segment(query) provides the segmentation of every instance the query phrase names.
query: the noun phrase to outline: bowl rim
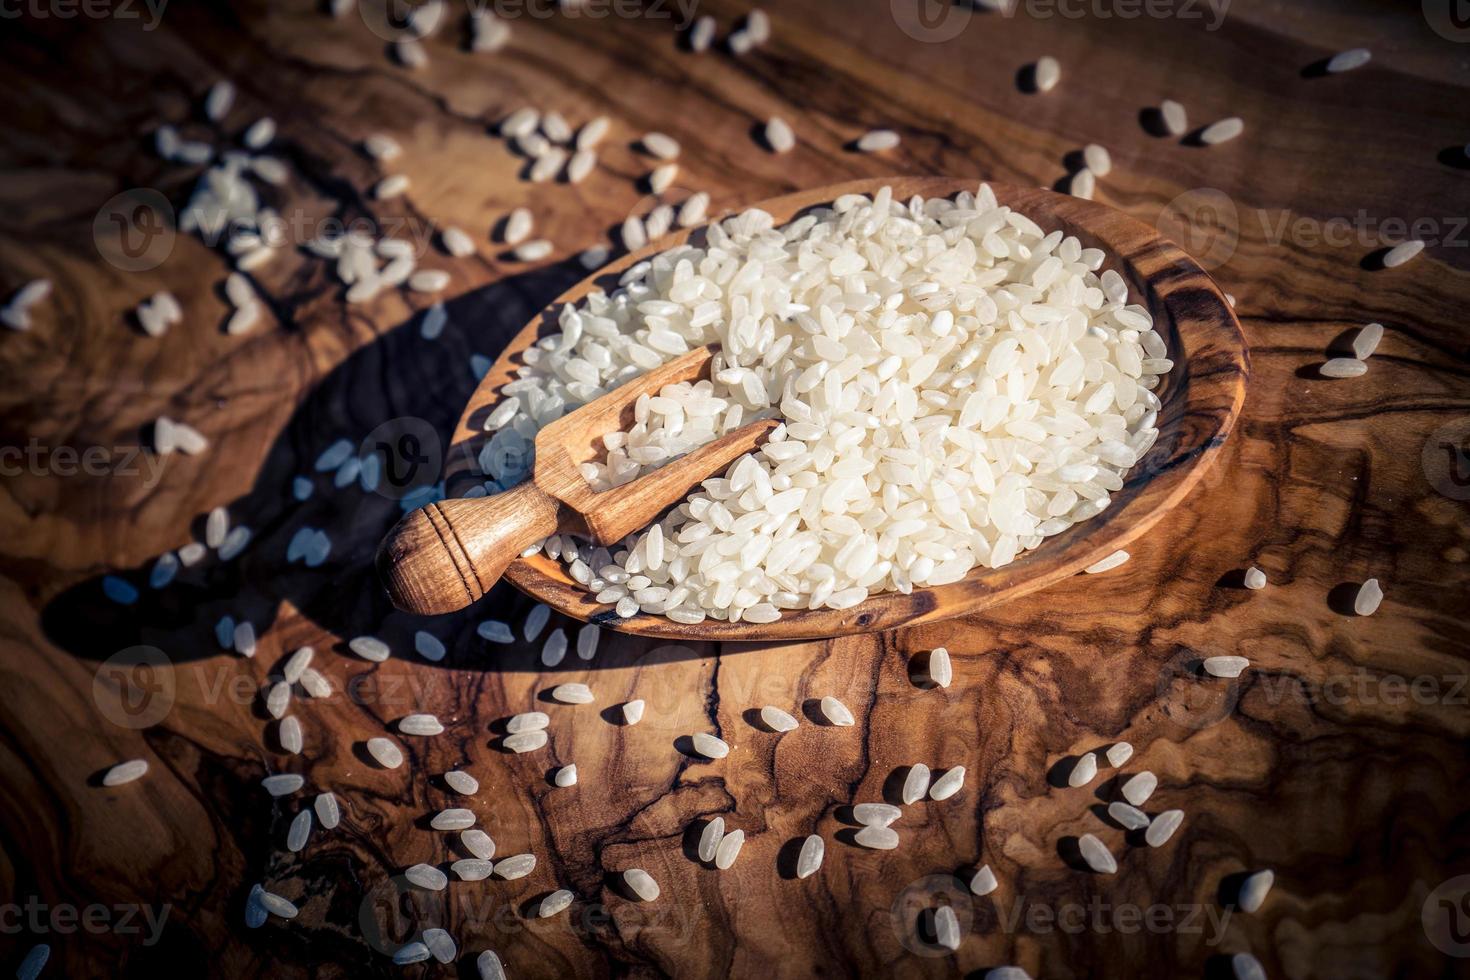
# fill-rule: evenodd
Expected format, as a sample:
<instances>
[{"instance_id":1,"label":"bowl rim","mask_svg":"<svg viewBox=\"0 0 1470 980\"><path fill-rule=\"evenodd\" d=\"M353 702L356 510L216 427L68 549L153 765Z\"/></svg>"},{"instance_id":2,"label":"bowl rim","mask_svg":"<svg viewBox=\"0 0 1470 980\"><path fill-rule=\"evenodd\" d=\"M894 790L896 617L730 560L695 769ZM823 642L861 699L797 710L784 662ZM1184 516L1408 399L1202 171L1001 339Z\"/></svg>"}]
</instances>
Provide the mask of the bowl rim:
<instances>
[{"instance_id":1,"label":"bowl rim","mask_svg":"<svg viewBox=\"0 0 1470 980\"><path fill-rule=\"evenodd\" d=\"M1169 434L1180 437L1162 458L1156 458L1166 439L1162 417L1157 444L1125 477L1123 502L1050 538L1000 569L976 568L957 582L905 592L878 593L848 609L784 610L780 619L766 624L713 620L686 625L652 613L618 618L611 604L600 604L555 561L542 554L513 560L503 576L524 593L569 617L630 634L693 641L780 641L824 638L921 624L976 613L1068 578L1141 537L1186 496L1215 464L1242 411L1249 370L1249 353L1241 327L1223 291L1192 258L1146 223L1105 205L1043 189L980 180L933 177L866 178L786 195L725 212L696 227L676 230L597 269L544 306L506 345L471 395L452 438L445 481L478 470L476 443L484 439L482 418L499 400L498 389L515 377L519 354L556 325L555 311L614 280L633 265L683 243L708 226L752 207L764 209L782 225L803 211L853 193L870 194L885 185L893 187L895 199L949 197L987 182L999 201L1050 231L1062 225L1109 252L1105 267L1117 268L1158 319L1160 309L1168 314L1175 366L1160 386L1183 400Z\"/></svg>"}]
</instances>

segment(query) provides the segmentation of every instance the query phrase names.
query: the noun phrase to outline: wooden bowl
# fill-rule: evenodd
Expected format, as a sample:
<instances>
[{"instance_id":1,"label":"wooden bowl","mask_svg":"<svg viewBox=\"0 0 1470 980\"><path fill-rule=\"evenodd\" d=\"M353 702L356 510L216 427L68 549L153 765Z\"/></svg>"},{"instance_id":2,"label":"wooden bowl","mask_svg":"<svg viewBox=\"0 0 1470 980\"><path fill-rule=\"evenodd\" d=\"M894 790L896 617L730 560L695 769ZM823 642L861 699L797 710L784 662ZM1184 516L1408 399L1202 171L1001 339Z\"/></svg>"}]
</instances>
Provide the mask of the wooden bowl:
<instances>
[{"instance_id":1,"label":"wooden bowl","mask_svg":"<svg viewBox=\"0 0 1470 980\"><path fill-rule=\"evenodd\" d=\"M692 640L756 641L816 638L887 629L970 614L1035 591L1077 573L1139 538L1179 503L1216 460L1243 404L1249 356L1237 319L1219 287L1188 255L1147 225L1104 205L1040 189L990 184L999 201L1031 218L1046 231L1059 229L1109 253L1107 264L1125 277L1135 298L1149 309L1176 365L1155 390L1161 401L1158 442L1131 471L1105 511L1044 542L1000 569L976 569L960 582L904 593L882 593L844 610L785 611L779 620L770 624L730 623L710 619L690 626L647 613L624 619L569 577L564 566L542 554L513 561L504 576L530 596L571 617L629 633ZM486 437L482 423L521 361L521 353L543 334L557 330L555 312L599 287L611 292L622 271L701 232L699 228L678 231L615 261L565 292L517 334L474 391L453 437L447 474L451 494L468 479L481 479L475 458ZM850 193L871 194L890 184L896 199L946 197L978 187L977 181L905 177L854 181L756 203L783 224L805 210Z\"/></svg>"}]
</instances>

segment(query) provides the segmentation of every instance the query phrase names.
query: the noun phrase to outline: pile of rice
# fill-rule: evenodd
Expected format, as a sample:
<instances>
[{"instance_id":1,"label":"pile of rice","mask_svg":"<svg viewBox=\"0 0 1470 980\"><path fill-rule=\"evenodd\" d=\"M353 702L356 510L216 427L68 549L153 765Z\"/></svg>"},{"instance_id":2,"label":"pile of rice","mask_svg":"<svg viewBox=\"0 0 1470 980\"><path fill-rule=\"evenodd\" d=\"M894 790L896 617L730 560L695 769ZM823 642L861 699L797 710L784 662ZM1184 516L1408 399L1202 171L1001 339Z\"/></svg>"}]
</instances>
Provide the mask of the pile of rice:
<instances>
[{"instance_id":1,"label":"pile of rice","mask_svg":"<svg viewBox=\"0 0 1470 980\"><path fill-rule=\"evenodd\" d=\"M849 608L874 593L953 583L977 567L996 567L1105 508L1127 472L1157 439L1158 379L1172 368L1163 339L1116 271L1098 272L1107 256L1004 206L983 186L950 199L894 201L889 187L870 197L849 194L778 229L771 215L755 209L710 226L701 246L680 245L630 269L612 295L598 292L560 311L560 332L536 343L486 426L495 432L480 455L490 493L530 477L535 432L564 413L701 344L720 343L709 381L669 386L639 402L633 429L606 437L606 461L583 465L584 475L599 489L620 485L755 418L782 418L766 446L738 460L651 527L610 549L558 534L542 548L621 615L661 614L677 621L774 621L784 609Z\"/></svg>"}]
</instances>

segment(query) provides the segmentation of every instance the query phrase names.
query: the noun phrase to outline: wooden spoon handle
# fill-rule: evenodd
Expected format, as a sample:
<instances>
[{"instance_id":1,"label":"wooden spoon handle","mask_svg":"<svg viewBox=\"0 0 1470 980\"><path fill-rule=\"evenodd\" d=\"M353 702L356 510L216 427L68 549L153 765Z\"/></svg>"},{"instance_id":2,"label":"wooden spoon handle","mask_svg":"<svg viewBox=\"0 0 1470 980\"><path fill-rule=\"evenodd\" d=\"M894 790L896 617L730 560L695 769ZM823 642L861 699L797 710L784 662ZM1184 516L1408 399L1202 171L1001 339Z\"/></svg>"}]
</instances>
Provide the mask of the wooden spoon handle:
<instances>
[{"instance_id":1,"label":"wooden spoon handle","mask_svg":"<svg viewBox=\"0 0 1470 980\"><path fill-rule=\"evenodd\" d=\"M378 571L393 603L399 609L421 615L442 614L464 608L485 595L524 548L558 531L562 505L528 481L512 489L489 497L452 499L436 502L406 515L386 536L377 553Z\"/></svg>"}]
</instances>

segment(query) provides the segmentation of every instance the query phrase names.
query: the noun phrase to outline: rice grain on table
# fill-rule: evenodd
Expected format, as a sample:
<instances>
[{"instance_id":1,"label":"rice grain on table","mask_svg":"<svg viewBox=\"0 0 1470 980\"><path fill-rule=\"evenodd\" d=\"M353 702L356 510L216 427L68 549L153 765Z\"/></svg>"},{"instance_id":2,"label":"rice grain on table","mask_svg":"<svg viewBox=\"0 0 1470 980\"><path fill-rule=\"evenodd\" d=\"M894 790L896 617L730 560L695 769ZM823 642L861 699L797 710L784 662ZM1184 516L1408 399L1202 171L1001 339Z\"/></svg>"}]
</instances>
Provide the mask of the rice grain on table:
<instances>
[{"instance_id":1,"label":"rice grain on table","mask_svg":"<svg viewBox=\"0 0 1470 980\"><path fill-rule=\"evenodd\" d=\"M671 137L660 132L648 132L640 139L640 145L644 152L656 158L666 160L672 160L678 157L681 149L679 143Z\"/></svg>"},{"instance_id":2,"label":"rice grain on table","mask_svg":"<svg viewBox=\"0 0 1470 980\"><path fill-rule=\"evenodd\" d=\"M442 871L431 865L421 863L409 867L404 873L405 878L412 884L423 889L434 891L444 890L448 883L448 878Z\"/></svg>"},{"instance_id":3,"label":"rice grain on table","mask_svg":"<svg viewBox=\"0 0 1470 980\"><path fill-rule=\"evenodd\" d=\"M448 226L441 231L441 243L445 251L451 256L461 258L473 255L475 251L474 242L466 232L455 226Z\"/></svg>"},{"instance_id":4,"label":"rice grain on table","mask_svg":"<svg viewBox=\"0 0 1470 980\"><path fill-rule=\"evenodd\" d=\"M1358 377L1366 373L1367 369L1366 363L1355 358L1337 357L1328 360L1320 366L1319 373L1324 377L1338 379Z\"/></svg>"},{"instance_id":5,"label":"rice grain on table","mask_svg":"<svg viewBox=\"0 0 1470 980\"><path fill-rule=\"evenodd\" d=\"M287 716L280 721L277 736L281 749L290 754L300 754L303 748L303 734L299 719L294 716Z\"/></svg>"},{"instance_id":6,"label":"rice grain on table","mask_svg":"<svg viewBox=\"0 0 1470 980\"><path fill-rule=\"evenodd\" d=\"M550 668L559 665L564 658L567 650L568 642L564 629L556 628L551 633L542 648L540 659L543 666Z\"/></svg>"},{"instance_id":7,"label":"rice grain on table","mask_svg":"<svg viewBox=\"0 0 1470 980\"><path fill-rule=\"evenodd\" d=\"M949 687L953 679L953 670L950 655L945 647L937 647L928 653L925 674L930 681L941 688Z\"/></svg>"},{"instance_id":8,"label":"rice grain on table","mask_svg":"<svg viewBox=\"0 0 1470 980\"><path fill-rule=\"evenodd\" d=\"M856 142L856 147L860 152L869 153L879 152L895 148L900 144L900 137L895 131L883 129L866 131Z\"/></svg>"},{"instance_id":9,"label":"rice grain on table","mask_svg":"<svg viewBox=\"0 0 1470 980\"><path fill-rule=\"evenodd\" d=\"M315 799L313 805L318 821L324 829L330 830L335 828L339 825L341 817L340 806L334 794L328 791L320 793Z\"/></svg>"},{"instance_id":10,"label":"rice grain on table","mask_svg":"<svg viewBox=\"0 0 1470 980\"><path fill-rule=\"evenodd\" d=\"M570 787L577 784L578 780L578 771L575 764L568 764L558 769L554 776L554 782L557 787L564 788Z\"/></svg>"},{"instance_id":11,"label":"rice grain on table","mask_svg":"<svg viewBox=\"0 0 1470 980\"><path fill-rule=\"evenodd\" d=\"M402 734L417 736L435 736L443 733L444 727L435 715L426 713L418 713L405 716L399 721L398 728Z\"/></svg>"},{"instance_id":12,"label":"rice grain on table","mask_svg":"<svg viewBox=\"0 0 1470 980\"><path fill-rule=\"evenodd\" d=\"M580 151L589 151L594 149L606 135L610 127L610 120L606 115L596 117L584 124L576 135L575 148Z\"/></svg>"},{"instance_id":13,"label":"rice grain on table","mask_svg":"<svg viewBox=\"0 0 1470 980\"><path fill-rule=\"evenodd\" d=\"M524 853L505 858L495 863L495 874L504 880L517 880L530 874L534 869L537 863L534 854Z\"/></svg>"},{"instance_id":14,"label":"rice grain on table","mask_svg":"<svg viewBox=\"0 0 1470 980\"><path fill-rule=\"evenodd\" d=\"M261 786L273 797L279 797L296 792L304 786L305 778L298 774L273 774L262 779Z\"/></svg>"},{"instance_id":15,"label":"rice grain on table","mask_svg":"<svg viewBox=\"0 0 1470 980\"><path fill-rule=\"evenodd\" d=\"M867 825L885 827L891 824L902 816L902 811L895 805L884 803L862 803L853 807L853 816L860 824Z\"/></svg>"},{"instance_id":16,"label":"rice grain on table","mask_svg":"<svg viewBox=\"0 0 1470 980\"><path fill-rule=\"evenodd\" d=\"M253 658L257 649L257 641L253 625L247 621L236 624L233 633L233 647L236 652L247 658Z\"/></svg>"},{"instance_id":17,"label":"rice grain on table","mask_svg":"<svg viewBox=\"0 0 1470 980\"><path fill-rule=\"evenodd\" d=\"M496 845L490 835L479 829L467 829L461 833L460 838L462 844L475 858L488 862L495 855Z\"/></svg>"},{"instance_id":18,"label":"rice grain on table","mask_svg":"<svg viewBox=\"0 0 1470 980\"><path fill-rule=\"evenodd\" d=\"M548 744L548 733L544 730L532 730L508 735L502 742L503 748L518 754L539 750Z\"/></svg>"},{"instance_id":19,"label":"rice grain on table","mask_svg":"<svg viewBox=\"0 0 1470 980\"><path fill-rule=\"evenodd\" d=\"M553 147L536 158L528 173L529 180L534 183L544 183L552 180L561 172L570 156L564 149Z\"/></svg>"},{"instance_id":20,"label":"rice grain on table","mask_svg":"<svg viewBox=\"0 0 1470 980\"><path fill-rule=\"evenodd\" d=\"M1078 845L1082 857L1085 863L1094 871L1101 874L1114 874L1117 870L1117 864L1115 858L1103 843L1094 834L1086 833L1079 838Z\"/></svg>"},{"instance_id":21,"label":"rice grain on table","mask_svg":"<svg viewBox=\"0 0 1470 980\"><path fill-rule=\"evenodd\" d=\"M820 712L829 723L835 726L845 727L855 725L854 717L846 705L833 696L824 696L819 703Z\"/></svg>"},{"instance_id":22,"label":"rice grain on table","mask_svg":"<svg viewBox=\"0 0 1470 980\"><path fill-rule=\"evenodd\" d=\"M1120 566L1128 561L1131 557L1128 551L1120 549L1084 569L1085 574L1099 574Z\"/></svg>"},{"instance_id":23,"label":"rice grain on table","mask_svg":"<svg viewBox=\"0 0 1470 980\"><path fill-rule=\"evenodd\" d=\"M725 870L732 866L743 846L745 835L743 830L737 829L722 836L715 850L714 859L715 867L720 870Z\"/></svg>"},{"instance_id":24,"label":"rice grain on table","mask_svg":"<svg viewBox=\"0 0 1470 980\"><path fill-rule=\"evenodd\" d=\"M1163 845L1171 838L1182 822L1184 814L1182 810L1172 809L1158 814L1152 821L1145 833L1145 842L1152 847L1158 847Z\"/></svg>"},{"instance_id":25,"label":"rice grain on table","mask_svg":"<svg viewBox=\"0 0 1470 980\"><path fill-rule=\"evenodd\" d=\"M1097 177L1106 177L1112 168L1112 163L1109 151L1105 147L1092 142L1083 148L1083 158L1086 168Z\"/></svg>"},{"instance_id":26,"label":"rice grain on table","mask_svg":"<svg viewBox=\"0 0 1470 980\"><path fill-rule=\"evenodd\" d=\"M1108 815L1116 822L1129 830L1135 830L1147 827L1151 820L1141 809L1120 801L1113 801L1107 808Z\"/></svg>"},{"instance_id":27,"label":"rice grain on table","mask_svg":"<svg viewBox=\"0 0 1470 980\"><path fill-rule=\"evenodd\" d=\"M387 738L379 737L369 738L366 744L367 751L378 764L388 769L396 769L404 762L401 749Z\"/></svg>"},{"instance_id":28,"label":"rice grain on table","mask_svg":"<svg viewBox=\"0 0 1470 980\"><path fill-rule=\"evenodd\" d=\"M447 931L441 928L430 927L424 930L423 940L436 961L442 964L448 964L454 961L457 955L457 945Z\"/></svg>"},{"instance_id":29,"label":"rice grain on table","mask_svg":"<svg viewBox=\"0 0 1470 980\"><path fill-rule=\"evenodd\" d=\"M312 826L313 812L309 809L302 809L293 819L289 827L287 838L287 850L293 853L301 851L305 846L308 840Z\"/></svg>"},{"instance_id":30,"label":"rice grain on table","mask_svg":"<svg viewBox=\"0 0 1470 980\"><path fill-rule=\"evenodd\" d=\"M925 763L916 763L910 767L903 784L901 794L902 802L906 805L910 805L923 798L930 788L931 770Z\"/></svg>"},{"instance_id":31,"label":"rice grain on table","mask_svg":"<svg viewBox=\"0 0 1470 980\"><path fill-rule=\"evenodd\" d=\"M963 786L967 768L961 765L950 768L930 785L928 793L930 798L936 801L941 801L949 798L957 793Z\"/></svg>"},{"instance_id":32,"label":"rice grain on table","mask_svg":"<svg viewBox=\"0 0 1470 980\"><path fill-rule=\"evenodd\" d=\"M1357 333L1352 342L1352 346L1356 359L1365 360L1375 352L1384 334L1384 329L1381 323L1374 322L1366 325Z\"/></svg>"},{"instance_id":33,"label":"rice grain on table","mask_svg":"<svg viewBox=\"0 0 1470 980\"><path fill-rule=\"evenodd\" d=\"M985 975L984 980L1031 980L1030 975L1022 968L1014 966L1003 966L988 970Z\"/></svg>"},{"instance_id":34,"label":"rice grain on table","mask_svg":"<svg viewBox=\"0 0 1470 980\"><path fill-rule=\"evenodd\" d=\"M1383 256L1382 263L1385 268L1394 268L1404 264L1421 253L1425 247L1425 243L1420 240L1410 240L1394 246Z\"/></svg>"},{"instance_id":35,"label":"rice grain on table","mask_svg":"<svg viewBox=\"0 0 1470 980\"><path fill-rule=\"evenodd\" d=\"M725 830L725 822L723 817L716 816L705 824L701 832L697 845L697 855L701 861L709 862L714 860L717 848L724 836Z\"/></svg>"},{"instance_id":36,"label":"rice grain on table","mask_svg":"<svg viewBox=\"0 0 1470 980\"><path fill-rule=\"evenodd\" d=\"M1243 657L1231 655L1207 657L1202 663L1203 670L1211 676L1223 678L1237 678L1249 665L1249 660Z\"/></svg>"},{"instance_id":37,"label":"rice grain on table","mask_svg":"<svg viewBox=\"0 0 1470 980\"><path fill-rule=\"evenodd\" d=\"M386 134L376 133L368 135L363 141L363 148L367 155L381 162L389 162L399 157L402 152L400 144L392 137Z\"/></svg>"},{"instance_id":38,"label":"rice grain on table","mask_svg":"<svg viewBox=\"0 0 1470 980\"><path fill-rule=\"evenodd\" d=\"M440 831L455 831L466 830L472 827L476 821L474 813L468 809L460 808L451 808L440 811L433 816L430 823L432 829Z\"/></svg>"},{"instance_id":39,"label":"rice grain on table","mask_svg":"<svg viewBox=\"0 0 1470 980\"><path fill-rule=\"evenodd\" d=\"M723 758L729 754L729 745L721 739L708 733L701 732L692 734L691 740L695 752L709 759L718 759Z\"/></svg>"},{"instance_id":40,"label":"rice grain on table","mask_svg":"<svg viewBox=\"0 0 1470 980\"><path fill-rule=\"evenodd\" d=\"M1067 779L1069 787L1075 788L1085 786L1096 777L1098 770L1097 758L1096 753L1089 752L1080 756L1070 771Z\"/></svg>"},{"instance_id":41,"label":"rice grain on table","mask_svg":"<svg viewBox=\"0 0 1470 980\"><path fill-rule=\"evenodd\" d=\"M619 236L624 248L628 251L636 251L644 247L647 243L647 234L641 219L634 215L629 215L620 226Z\"/></svg>"},{"instance_id":42,"label":"rice grain on table","mask_svg":"<svg viewBox=\"0 0 1470 980\"><path fill-rule=\"evenodd\" d=\"M1239 889L1237 900L1238 908L1247 913L1254 913L1260 909L1274 883L1274 872L1268 869L1249 874L1242 882Z\"/></svg>"},{"instance_id":43,"label":"rice grain on table","mask_svg":"<svg viewBox=\"0 0 1470 980\"><path fill-rule=\"evenodd\" d=\"M411 941L401 946L393 952L392 958L395 965L410 965L428 960L432 956L425 942L419 941Z\"/></svg>"},{"instance_id":44,"label":"rice grain on table","mask_svg":"<svg viewBox=\"0 0 1470 980\"><path fill-rule=\"evenodd\" d=\"M511 717L506 724L506 730L508 734L514 734L541 730L547 728L550 721L549 716L545 712L533 711L521 713Z\"/></svg>"},{"instance_id":45,"label":"rice grain on table","mask_svg":"<svg viewBox=\"0 0 1470 980\"><path fill-rule=\"evenodd\" d=\"M671 186L678 173L678 163L668 163L655 168L648 176L647 181L650 191L655 194L661 194Z\"/></svg>"},{"instance_id":46,"label":"rice grain on table","mask_svg":"<svg viewBox=\"0 0 1470 980\"><path fill-rule=\"evenodd\" d=\"M891 850L897 848L899 841L898 833L890 827L873 824L868 824L858 830L854 836L855 843L867 848L881 850Z\"/></svg>"},{"instance_id":47,"label":"rice grain on table","mask_svg":"<svg viewBox=\"0 0 1470 980\"><path fill-rule=\"evenodd\" d=\"M790 125L782 117L773 116L768 119L764 129L764 136L767 144L772 151L779 154L791 151L795 145L795 135Z\"/></svg>"},{"instance_id":48,"label":"rice grain on table","mask_svg":"<svg viewBox=\"0 0 1470 980\"><path fill-rule=\"evenodd\" d=\"M348 642L348 646L351 651L363 659L372 662L383 662L389 658L391 651L385 642L375 637L367 636L359 636Z\"/></svg>"},{"instance_id":49,"label":"rice grain on table","mask_svg":"<svg viewBox=\"0 0 1470 980\"><path fill-rule=\"evenodd\" d=\"M507 980L503 966L499 957L494 951L485 950L476 958L476 967L479 980Z\"/></svg>"},{"instance_id":50,"label":"rice grain on table","mask_svg":"<svg viewBox=\"0 0 1470 980\"><path fill-rule=\"evenodd\" d=\"M978 896L985 896L996 890L998 883L996 876L988 864L980 868L972 877L969 883L969 891Z\"/></svg>"},{"instance_id":51,"label":"rice grain on table","mask_svg":"<svg viewBox=\"0 0 1470 980\"><path fill-rule=\"evenodd\" d=\"M567 165L566 174L568 182L575 184L580 183L590 175L597 162L597 155L592 150L579 150L572 154Z\"/></svg>"},{"instance_id":52,"label":"rice grain on table","mask_svg":"<svg viewBox=\"0 0 1470 980\"><path fill-rule=\"evenodd\" d=\"M716 20L711 16L705 15L697 18L691 28L689 34L689 43L692 51L698 53L707 51L713 42L716 31Z\"/></svg>"},{"instance_id":53,"label":"rice grain on table","mask_svg":"<svg viewBox=\"0 0 1470 980\"><path fill-rule=\"evenodd\" d=\"M792 731L798 727L798 720L789 713L772 705L766 705L759 710L759 717L763 725L773 732L782 733Z\"/></svg>"},{"instance_id":54,"label":"rice grain on table","mask_svg":"<svg viewBox=\"0 0 1470 980\"><path fill-rule=\"evenodd\" d=\"M636 725L641 721L644 715L645 707L645 701L642 699L636 699L625 703L622 707L623 720L626 725Z\"/></svg>"},{"instance_id":55,"label":"rice grain on table","mask_svg":"<svg viewBox=\"0 0 1470 980\"><path fill-rule=\"evenodd\" d=\"M38 943L30 948L16 969L16 980L35 980L41 973L49 959L51 951L50 945L45 943Z\"/></svg>"},{"instance_id":56,"label":"rice grain on table","mask_svg":"<svg viewBox=\"0 0 1470 980\"><path fill-rule=\"evenodd\" d=\"M116 764L107 770L102 779L102 785L106 787L113 787L132 782L142 777L148 771L149 765L147 761L142 759L135 759Z\"/></svg>"},{"instance_id":57,"label":"rice grain on table","mask_svg":"<svg viewBox=\"0 0 1470 980\"><path fill-rule=\"evenodd\" d=\"M1094 173L1088 168L1084 168L1072 175L1069 184L1069 193L1073 196L1086 200L1091 200L1094 195L1096 182Z\"/></svg>"},{"instance_id":58,"label":"rice grain on table","mask_svg":"<svg viewBox=\"0 0 1470 980\"><path fill-rule=\"evenodd\" d=\"M942 905L934 911L934 929L937 945L952 951L958 949L962 940L962 934L954 908L949 905Z\"/></svg>"},{"instance_id":59,"label":"rice grain on table","mask_svg":"<svg viewBox=\"0 0 1470 980\"><path fill-rule=\"evenodd\" d=\"M501 644L508 644L513 642L514 637L508 624L498 620L486 620L477 626L477 634L486 641Z\"/></svg>"},{"instance_id":60,"label":"rice grain on table","mask_svg":"<svg viewBox=\"0 0 1470 980\"><path fill-rule=\"evenodd\" d=\"M380 200L390 200L400 196L409 188L409 178L402 174L395 174L384 178L375 185L373 192L374 197Z\"/></svg>"},{"instance_id":61,"label":"rice grain on table","mask_svg":"<svg viewBox=\"0 0 1470 980\"><path fill-rule=\"evenodd\" d=\"M1355 48L1340 52L1329 59L1325 67L1328 73L1341 73L1359 68L1367 64L1372 59L1371 50L1364 48Z\"/></svg>"},{"instance_id":62,"label":"rice grain on table","mask_svg":"<svg viewBox=\"0 0 1470 980\"><path fill-rule=\"evenodd\" d=\"M1048 92L1053 89L1060 80L1061 70L1059 62L1053 56L1043 56L1035 63L1033 71L1033 79L1036 90L1043 93Z\"/></svg>"},{"instance_id":63,"label":"rice grain on table","mask_svg":"<svg viewBox=\"0 0 1470 980\"><path fill-rule=\"evenodd\" d=\"M630 891L641 901L654 901L660 896L660 889L658 884L646 870L639 868L630 868L623 873L623 879Z\"/></svg>"},{"instance_id":64,"label":"rice grain on table","mask_svg":"<svg viewBox=\"0 0 1470 980\"><path fill-rule=\"evenodd\" d=\"M1231 957L1231 969L1235 980L1267 980L1267 975L1263 966L1253 954L1243 952L1235 954Z\"/></svg>"},{"instance_id":65,"label":"rice grain on table","mask_svg":"<svg viewBox=\"0 0 1470 980\"><path fill-rule=\"evenodd\" d=\"M684 201L678 212L677 223L680 227L690 227L700 224L705 220L710 199L710 194L701 191L694 194Z\"/></svg>"},{"instance_id":66,"label":"rice grain on table","mask_svg":"<svg viewBox=\"0 0 1470 980\"><path fill-rule=\"evenodd\" d=\"M283 897L263 889L257 894L256 899L261 907L265 909L268 913L279 918L292 919L298 915L298 909L296 905Z\"/></svg>"},{"instance_id":67,"label":"rice grain on table","mask_svg":"<svg viewBox=\"0 0 1470 980\"><path fill-rule=\"evenodd\" d=\"M234 103L236 92L235 86L229 80L221 80L213 85L207 92L204 102L204 108L207 118L215 122L219 122L228 114Z\"/></svg>"},{"instance_id":68,"label":"rice grain on table","mask_svg":"<svg viewBox=\"0 0 1470 980\"><path fill-rule=\"evenodd\" d=\"M1152 795L1158 784L1157 778L1152 772L1145 770L1130 777L1121 784L1121 792L1125 800L1134 806L1141 807Z\"/></svg>"},{"instance_id":69,"label":"rice grain on table","mask_svg":"<svg viewBox=\"0 0 1470 980\"><path fill-rule=\"evenodd\" d=\"M594 699L593 693L586 684L577 682L570 682L557 685L550 690L550 696L555 700L565 704L584 704L591 703Z\"/></svg>"},{"instance_id":70,"label":"rice grain on table","mask_svg":"<svg viewBox=\"0 0 1470 980\"><path fill-rule=\"evenodd\" d=\"M1243 583L1246 588L1252 590L1263 590L1267 584L1267 577L1263 570L1253 564L1245 572L1243 578Z\"/></svg>"},{"instance_id":71,"label":"rice grain on table","mask_svg":"<svg viewBox=\"0 0 1470 980\"><path fill-rule=\"evenodd\" d=\"M538 602L528 614L523 624L523 638L528 643L534 642L549 620L551 611L549 607Z\"/></svg>"},{"instance_id":72,"label":"rice grain on table","mask_svg":"<svg viewBox=\"0 0 1470 980\"><path fill-rule=\"evenodd\" d=\"M1132 758L1134 749L1130 742L1120 741L1107 749L1105 756L1108 763L1115 768L1119 768Z\"/></svg>"},{"instance_id":73,"label":"rice grain on table","mask_svg":"<svg viewBox=\"0 0 1470 980\"><path fill-rule=\"evenodd\" d=\"M566 889L559 889L554 891L541 900L538 907L538 917L545 918L558 914L568 908L574 900L574 893Z\"/></svg>"},{"instance_id":74,"label":"rice grain on table","mask_svg":"<svg viewBox=\"0 0 1470 980\"><path fill-rule=\"evenodd\" d=\"M796 864L796 874L799 879L804 879L810 876L820 868L825 854L825 841L819 834L812 834L805 839L799 851Z\"/></svg>"},{"instance_id":75,"label":"rice grain on table","mask_svg":"<svg viewBox=\"0 0 1470 980\"><path fill-rule=\"evenodd\" d=\"M1216 145L1238 137L1244 131L1244 122L1238 117L1230 117L1211 124L1203 129L1199 136L1200 142L1206 145Z\"/></svg>"},{"instance_id":76,"label":"rice grain on table","mask_svg":"<svg viewBox=\"0 0 1470 980\"><path fill-rule=\"evenodd\" d=\"M539 112L533 108L528 106L516 110L507 116L500 124L499 131L502 136L508 138L514 138L531 133L538 127L540 119Z\"/></svg>"},{"instance_id":77,"label":"rice grain on table","mask_svg":"<svg viewBox=\"0 0 1470 980\"><path fill-rule=\"evenodd\" d=\"M1384 597L1384 593L1377 578L1369 578L1360 587L1354 599L1354 612L1360 616L1370 616L1378 610Z\"/></svg>"},{"instance_id":78,"label":"rice grain on table","mask_svg":"<svg viewBox=\"0 0 1470 980\"><path fill-rule=\"evenodd\" d=\"M458 770L451 770L443 774L443 781L453 790L462 795L475 795L479 789L479 781L469 773Z\"/></svg>"}]
</instances>

